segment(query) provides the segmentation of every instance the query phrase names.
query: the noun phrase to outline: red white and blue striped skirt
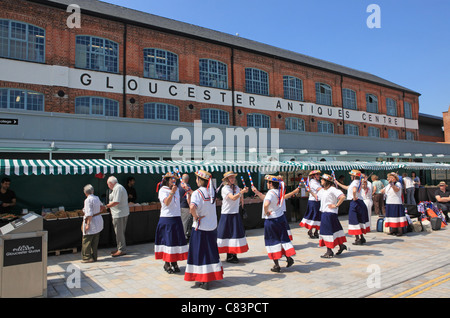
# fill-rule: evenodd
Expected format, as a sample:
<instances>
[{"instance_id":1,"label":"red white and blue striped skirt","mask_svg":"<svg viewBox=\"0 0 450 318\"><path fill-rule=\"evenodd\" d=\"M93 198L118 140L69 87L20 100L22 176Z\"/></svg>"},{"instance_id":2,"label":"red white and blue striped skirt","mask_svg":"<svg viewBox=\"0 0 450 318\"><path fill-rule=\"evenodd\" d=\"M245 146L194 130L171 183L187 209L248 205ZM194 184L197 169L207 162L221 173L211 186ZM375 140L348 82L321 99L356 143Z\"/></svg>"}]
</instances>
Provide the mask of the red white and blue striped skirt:
<instances>
[{"instance_id":1,"label":"red white and blue striped skirt","mask_svg":"<svg viewBox=\"0 0 450 318\"><path fill-rule=\"evenodd\" d=\"M363 200L357 199L359 200L351 200L349 207L348 218L349 216L348 225L348 234L353 235L358 235L365 234L370 232L370 224L367 207Z\"/></svg>"},{"instance_id":2,"label":"red white and blue striped skirt","mask_svg":"<svg viewBox=\"0 0 450 318\"><path fill-rule=\"evenodd\" d=\"M387 227L396 228L400 228L404 227L408 225L408 221L407 221L404 209L404 206L401 204L386 204L386 215L384 220L386 228Z\"/></svg>"},{"instance_id":3,"label":"red white and blue striped skirt","mask_svg":"<svg viewBox=\"0 0 450 318\"><path fill-rule=\"evenodd\" d=\"M266 249L268 253L268 257L273 260L280 259L283 255L288 256L292 256L296 254L292 243L289 238L288 234L286 230L286 220L285 216L281 216L277 218L266 219L264 225L264 237Z\"/></svg>"},{"instance_id":4,"label":"red white and blue striped skirt","mask_svg":"<svg viewBox=\"0 0 450 318\"><path fill-rule=\"evenodd\" d=\"M219 256L217 241L217 230L209 231L193 230L190 237L188 257L185 271L184 280L188 281L207 282L223 279L223 268Z\"/></svg>"},{"instance_id":5,"label":"red white and blue striped skirt","mask_svg":"<svg viewBox=\"0 0 450 318\"><path fill-rule=\"evenodd\" d=\"M319 235L319 246L325 246L332 249L337 246L346 242L347 241L345 235L344 231L342 227L338 218L338 214L329 212L322 212L321 221L321 225Z\"/></svg>"},{"instance_id":6,"label":"red white and blue striped skirt","mask_svg":"<svg viewBox=\"0 0 450 318\"><path fill-rule=\"evenodd\" d=\"M155 245L154 244L155 252L155 258L164 260L166 262L174 262L186 260L188 255L188 247L183 228L181 217L160 217L156 230Z\"/></svg>"},{"instance_id":7,"label":"red white and blue striped skirt","mask_svg":"<svg viewBox=\"0 0 450 318\"><path fill-rule=\"evenodd\" d=\"M249 249L246 238L244 226L242 222L241 217L239 213L232 214L221 214L218 225L217 232L217 242L219 253L239 254L247 252Z\"/></svg>"},{"instance_id":8,"label":"red white and blue striped skirt","mask_svg":"<svg viewBox=\"0 0 450 318\"><path fill-rule=\"evenodd\" d=\"M307 206L307 210L305 215L301 221L299 225L308 229L320 229L321 221L320 201L318 201L308 200Z\"/></svg>"}]
</instances>

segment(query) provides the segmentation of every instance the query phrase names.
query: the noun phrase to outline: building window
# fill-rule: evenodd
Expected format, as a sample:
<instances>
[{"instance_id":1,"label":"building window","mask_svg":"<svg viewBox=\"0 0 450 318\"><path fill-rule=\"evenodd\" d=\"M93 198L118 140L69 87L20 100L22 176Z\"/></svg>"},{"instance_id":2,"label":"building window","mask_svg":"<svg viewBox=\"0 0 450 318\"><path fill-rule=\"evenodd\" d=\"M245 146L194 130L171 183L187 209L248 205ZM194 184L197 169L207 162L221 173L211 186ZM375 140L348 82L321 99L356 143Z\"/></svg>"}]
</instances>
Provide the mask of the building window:
<instances>
[{"instance_id":1,"label":"building window","mask_svg":"<svg viewBox=\"0 0 450 318\"><path fill-rule=\"evenodd\" d=\"M413 118L412 113L412 107L411 103L407 102L404 102L404 110L405 118L407 119L411 119Z\"/></svg>"},{"instance_id":2,"label":"building window","mask_svg":"<svg viewBox=\"0 0 450 318\"><path fill-rule=\"evenodd\" d=\"M380 129L375 127L368 127L368 136L371 137L380 138Z\"/></svg>"},{"instance_id":3,"label":"building window","mask_svg":"<svg viewBox=\"0 0 450 318\"><path fill-rule=\"evenodd\" d=\"M0 57L4 57L42 63L45 63L45 30L41 28L25 23L15 21L0 19Z\"/></svg>"},{"instance_id":4,"label":"building window","mask_svg":"<svg viewBox=\"0 0 450 318\"><path fill-rule=\"evenodd\" d=\"M225 111L218 109L202 109L200 112L202 122L204 123L213 124L225 125L229 125L229 113Z\"/></svg>"},{"instance_id":5,"label":"building window","mask_svg":"<svg viewBox=\"0 0 450 318\"><path fill-rule=\"evenodd\" d=\"M119 48L118 44L110 40L102 38L90 36L81 35L76 37L76 55L75 66L79 68L105 72L118 73L119 67Z\"/></svg>"},{"instance_id":6,"label":"building window","mask_svg":"<svg viewBox=\"0 0 450 318\"><path fill-rule=\"evenodd\" d=\"M227 89L228 87L227 64L215 60L207 59L200 59L199 62L200 81L200 85L224 89Z\"/></svg>"},{"instance_id":7,"label":"building window","mask_svg":"<svg viewBox=\"0 0 450 318\"><path fill-rule=\"evenodd\" d=\"M333 123L326 121L318 121L318 132L321 133L333 134L334 132L334 127Z\"/></svg>"},{"instance_id":8,"label":"building window","mask_svg":"<svg viewBox=\"0 0 450 318\"><path fill-rule=\"evenodd\" d=\"M318 104L331 106L332 104L332 90L330 86L326 84L322 83L317 83L315 84L316 92L316 103Z\"/></svg>"},{"instance_id":9,"label":"building window","mask_svg":"<svg viewBox=\"0 0 450 318\"><path fill-rule=\"evenodd\" d=\"M44 111L44 94L31 91L16 89L12 89L2 88L0 91L0 109L18 109L36 111Z\"/></svg>"},{"instance_id":10,"label":"building window","mask_svg":"<svg viewBox=\"0 0 450 318\"><path fill-rule=\"evenodd\" d=\"M386 103L387 115L392 116L397 116L397 106L396 101L390 98L386 98Z\"/></svg>"},{"instance_id":11,"label":"building window","mask_svg":"<svg viewBox=\"0 0 450 318\"><path fill-rule=\"evenodd\" d=\"M247 125L248 127L261 128L270 128L270 117L266 115L260 114L248 114L247 117Z\"/></svg>"},{"instance_id":12,"label":"building window","mask_svg":"<svg viewBox=\"0 0 450 318\"><path fill-rule=\"evenodd\" d=\"M286 128L286 130L295 131L305 131L305 122L303 119L290 117L291 118L286 118L285 124Z\"/></svg>"},{"instance_id":13,"label":"building window","mask_svg":"<svg viewBox=\"0 0 450 318\"><path fill-rule=\"evenodd\" d=\"M250 68L245 68L245 78L246 92L248 93L264 95L269 95L269 88L268 73L264 71L258 69Z\"/></svg>"},{"instance_id":14,"label":"building window","mask_svg":"<svg viewBox=\"0 0 450 318\"><path fill-rule=\"evenodd\" d=\"M345 124L344 126L345 134L348 135L359 136L359 127L357 125L351 124Z\"/></svg>"},{"instance_id":15,"label":"building window","mask_svg":"<svg viewBox=\"0 0 450 318\"><path fill-rule=\"evenodd\" d=\"M303 87L302 80L299 79L295 77L289 76L283 76L284 98L287 99L291 100L302 101L303 99Z\"/></svg>"},{"instance_id":16,"label":"building window","mask_svg":"<svg viewBox=\"0 0 450 318\"><path fill-rule=\"evenodd\" d=\"M366 94L366 98L367 112L376 113L378 113L378 97L372 94Z\"/></svg>"},{"instance_id":17,"label":"building window","mask_svg":"<svg viewBox=\"0 0 450 318\"><path fill-rule=\"evenodd\" d=\"M179 108L175 106L169 104L157 103L145 103L144 106L144 118L149 119L163 120L172 121L179 121Z\"/></svg>"},{"instance_id":18,"label":"building window","mask_svg":"<svg viewBox=\"0 0 450 318\"><path fill-rule=\"evenodd\" d=\"M393 129L388 129L388 138L391 139L398 139L398 131Z\"/></svg>"},{"instance_id":19,"label":"building window","mask_svg":"<svg viewBox=\"0 0 450 318\"><path fill-rule=\"evenodd\" d=\"M153 48L145 48L144 51L144 77L163 80L178 82L178 56L175 54L165 50Z\"/></svg>"},{"instance_id":20,"label":"building window","mask_svg":"<svg viewBox=\"0 0 450 318\"><path fill-rule=\"evenodd\" d=\"M119 105L118 101L113 100L105 98L97 97L77 97L75 100L75 113L78 114L89 115L119 117Z\"/></svg>"},{"instance_id":21,"label":"building window","mask_svg":"<svg viewBox=\"0 0 450 318\"><path fill-rule=\"evenodd\" d=\"M415 140L415 137L413 132L409 131L407 131L406 134L406 140Z\"/></svg>"},{"instance_id":22,"label":"building window","mask_svg":"<svg viewBox=\"0 0 450 318\"><path fill-rule=\"evenodd\" d=\"M344 88L342 91L343 99L343 107L347 109L351 109L355 110L357 109L357 105L356 92L353 90Z\"/></svg>"}]
</instances>

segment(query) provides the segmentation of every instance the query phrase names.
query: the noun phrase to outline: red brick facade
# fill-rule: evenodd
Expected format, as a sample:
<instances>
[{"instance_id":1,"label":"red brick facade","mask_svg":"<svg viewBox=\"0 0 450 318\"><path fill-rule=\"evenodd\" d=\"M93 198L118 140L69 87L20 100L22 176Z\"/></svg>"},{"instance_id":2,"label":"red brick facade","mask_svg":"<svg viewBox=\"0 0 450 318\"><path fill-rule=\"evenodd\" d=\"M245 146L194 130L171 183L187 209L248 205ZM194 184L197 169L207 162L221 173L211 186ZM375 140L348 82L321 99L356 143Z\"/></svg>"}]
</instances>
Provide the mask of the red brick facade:
<instances>
[{"instance_id":1,"label":"red brick facade","mask_svg":"<svg viewBox=\"0 0 450 318\"><path fill-rule=\"evenodd\" d=\"M419 106L418 95L338 74L264 55L236 49L232 50L229 46L222 45L161 31L119 22L88 15L82 14L81 28L67 28L66 21L69 14L64 10L21 0L2 1L2 9L0 13L0 19L9 19L31 24L45 29L46 34L45 53L45 64L75 68L75 44L77 35L87 35L104 38L116 42L119 46L119 76L124 74L124 54L126 50L126 75L143 78L144 71L143 48L158 48L177 54L179 59L179 83L199 86L199 59L206 58L220 61L228 65L228 90L232 89L232 73L234 78L234 91L245 92L245 68L249 67L266 71L269 76L269 96L283 99L283 76L288 75L301 79L303 84L303 99L305 103L316 103L315 82L321 82L332 86L332 106L342 108L342 88L348 88L356 91L358 111L366 111L366 93L378 96L379 114L386 114L386 97L394 99L397 104L397 117L404 117L403 103L407 100L412 106L413 120L418 120ZM43 86L0 81L0 87L28 89L45 94L45 110L49 112L75 113L75 98L79 96L97 96L110 98L119 102L119 115L123 116L123 93L110 93L77 89L61 86ZM200 119L200 109L205 108L218 108L228 111L231 125L233 116L231 107L190 101L157 98L135 94L126 94L126 117L144 118L143 104L150 102L158 102L171 104L180 108L180 121L187 122ZM255 111L248 108L236 106L234 116L236 126L247 127L247 113L261 113L270 116L272 128L285 129L285 117L299 117L305 121L305 131L310 132L317 132L317 119L312 116L292 115L276 111L261 110ZM344 124L352 123L359 126L359 136L367 136L369 124L338 119L326 119L334 124L334 134L344 134ZM379 124L370 124L380 129L380 137L387 138L387 127ZM399 139L405 139L407 128L391 128L397 130ZM414 139L419 140L418 130L413 129ZM64 97L58 96L58 91L64 91Z\"/></svg>"}]
</instances>

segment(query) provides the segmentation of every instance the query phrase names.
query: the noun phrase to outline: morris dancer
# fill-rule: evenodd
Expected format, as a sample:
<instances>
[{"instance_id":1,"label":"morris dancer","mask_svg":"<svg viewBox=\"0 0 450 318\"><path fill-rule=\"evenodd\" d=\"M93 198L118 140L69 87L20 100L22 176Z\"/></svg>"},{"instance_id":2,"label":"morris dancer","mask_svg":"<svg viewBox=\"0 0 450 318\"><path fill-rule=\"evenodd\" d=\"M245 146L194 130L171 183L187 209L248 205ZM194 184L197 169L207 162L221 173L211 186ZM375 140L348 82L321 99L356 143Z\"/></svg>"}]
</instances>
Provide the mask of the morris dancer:
<instances>
[{"instance_id":1,"label":"morris dancer","mask_svg":"<svg viewBox=\"0 0 450 318\"><path fill-rule=\"evenodd\" d=\"M176 261L182 261L187 259L188 253L188 247L181 219L181 215L179 191L176 182L177 176L172 173L166 173L161 181L158 185L159 190L158 197L161 203L161 207L160 218L156 229L155 248L155 258L165 260L164 269L167 273L171 274L175 272L181 272Z\"/></svg>"},{"instance_id":2,"label":"morris dancer","mask_svg":"<svg viewBox=\"0 0 450 318\"><path fill-rule=\"evenodd\" d=\"M187 264L185 272L184 280L189 281L196 281L196 286L205 289L209 289L209 282L223 279L223 268L220 260L217 243L217 220L215 198L215 191L212 187L211 182L211 174L203 170L200 170L194 174L197 176L196 181L198 189L192 193L191 197L190 210L193 217L193 228L190 240Z\"/></svg>"},{"instance_id":3,"label":"morris dancer","mask_svg":"<svg viewBox=\"0 0 450 318\"><path fill-rule=\"evenodd\" d=\"M308 229L308 234L310 238L319 238L318 230L320 229L321 218L320 205L320 201L318 197L318 193L322 188L320 184L320 178L321 170L314 170L309 173L309 189L307 188L309 195L307 206L307 210L305 215L301 221L299 225ZM312 232L314 229L314 235Z\"/></svg>"},{"instance_id":4,"label":"morris dancer","mask_svg":"<svg viewBox=\"0 0 450 318\"><path fill-rule=\"evenodd\" d=\"M339 245L339 249L336 255L339 255L348 248L343 244L346 240L345 234L338 218L338 208L346 198L345 194L340 190L335 187L335 180L331 175L324 174L321 178L321 184L323 188L318 194L320 199L321 223L319 241L319 246L327 246L327 252L320 257L325 258L329 258L334 257L333 248Z\"/></svg>"},{"instance_id":5,"label":"morris dancer","mask_svg":"<svg viewBox=\"0 0 450 318\"><path fill-rule=\"evenodd\" d=\"M398 236L403 236L403 227L407 226L408 222L406 218L404 208L402 202L402 187L397 174L392 172L387 175L387 179L389 184L380 191L386 195L386 209L385 226L390 228L390 235L394 234Z\"/></svg>"},{"instance_id":6,"label":"morris dancer","mask_svg":"<svg viewBox=\"0 0 450 318\"><path fill-rule=\"evenodd\" d=\"M263 200L263 213L262 217L265 218L264 229L264 233L265 245L268 253L268 257L274 261L274 265L271 271L276 272L280 272L279 259L284 255L287 260L287 267L293 266L294 261L292 256L296 254L287 232L287 226L282 204L284 200L283 195L280 190L280 182L284 182L281 178L274 176L266 175L265 178L269 190L266 195L261 194L254 186L251 190Z\"/></svg>"},{"instance_id":7,"label":"morris dancer","mask_svg":"<svg viewBox=\"0 0 450 318\"><path fill-rule=\"evenodd\" d=\"M352 170L348 173L351 175L352 183L348 186L344 185L337 181L338 186L346 190L347 190L347 200L351 200L350 203L348 214L349 219L348 223L348 235L355 235L356 241L352 244L356 245L360 245L365 244L366 240L363 235L370 232L370 226L367 207L364 202L361 191L362 189L361 182L361 172L358 170Z\"/></svg>"},{"instance_id":8,"label":"morris dancer","mask_svg":"<svg viewBox=\"0 0 450 318\"><path fill-rule=\"evenodd\" d=\"M219 222L217 232L218 237L217 242L219 253L227 253L227 257L226 261L232 263L238 263L237 254L244 253L249 250L245 234L245 230L239 212L240 199L243 199L243 194L249 192L247 187L241 190L237 185L236 178L237 174L231 171L224 173L222 181L224 185L221 191L222 199L221 216Z\"/></svg>"}]
</instances>

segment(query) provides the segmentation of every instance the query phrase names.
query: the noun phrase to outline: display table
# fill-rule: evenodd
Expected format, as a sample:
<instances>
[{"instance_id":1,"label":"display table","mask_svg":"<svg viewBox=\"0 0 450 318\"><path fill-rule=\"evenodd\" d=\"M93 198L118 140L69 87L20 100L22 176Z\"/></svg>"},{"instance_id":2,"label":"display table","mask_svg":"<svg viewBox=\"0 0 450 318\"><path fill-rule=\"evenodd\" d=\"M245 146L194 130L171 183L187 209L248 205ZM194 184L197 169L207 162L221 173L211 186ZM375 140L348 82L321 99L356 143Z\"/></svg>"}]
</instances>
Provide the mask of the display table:
<instances>
[{"instance_id":1,"label":"display table","mask_svg":"<svg viewBox=\"0 0 450 318\"><path fill-rule=\"evenodd\" d=\"M81 247L82 239L81 228L83 217L73 218L53 220L44 220L44 230L48 231L48 251L55 251ZM155 238L157 224L159 220L160 210L150 210L146 211L133 212L129 214L127 224L125 235L127 244L130 245L149 242L153 242ZM116 245L115 235L112 223L111 214L107 213L102 215L104 224L104 228L100 235L99 247L108 247Z\"/></svg>"}]
</instances>

